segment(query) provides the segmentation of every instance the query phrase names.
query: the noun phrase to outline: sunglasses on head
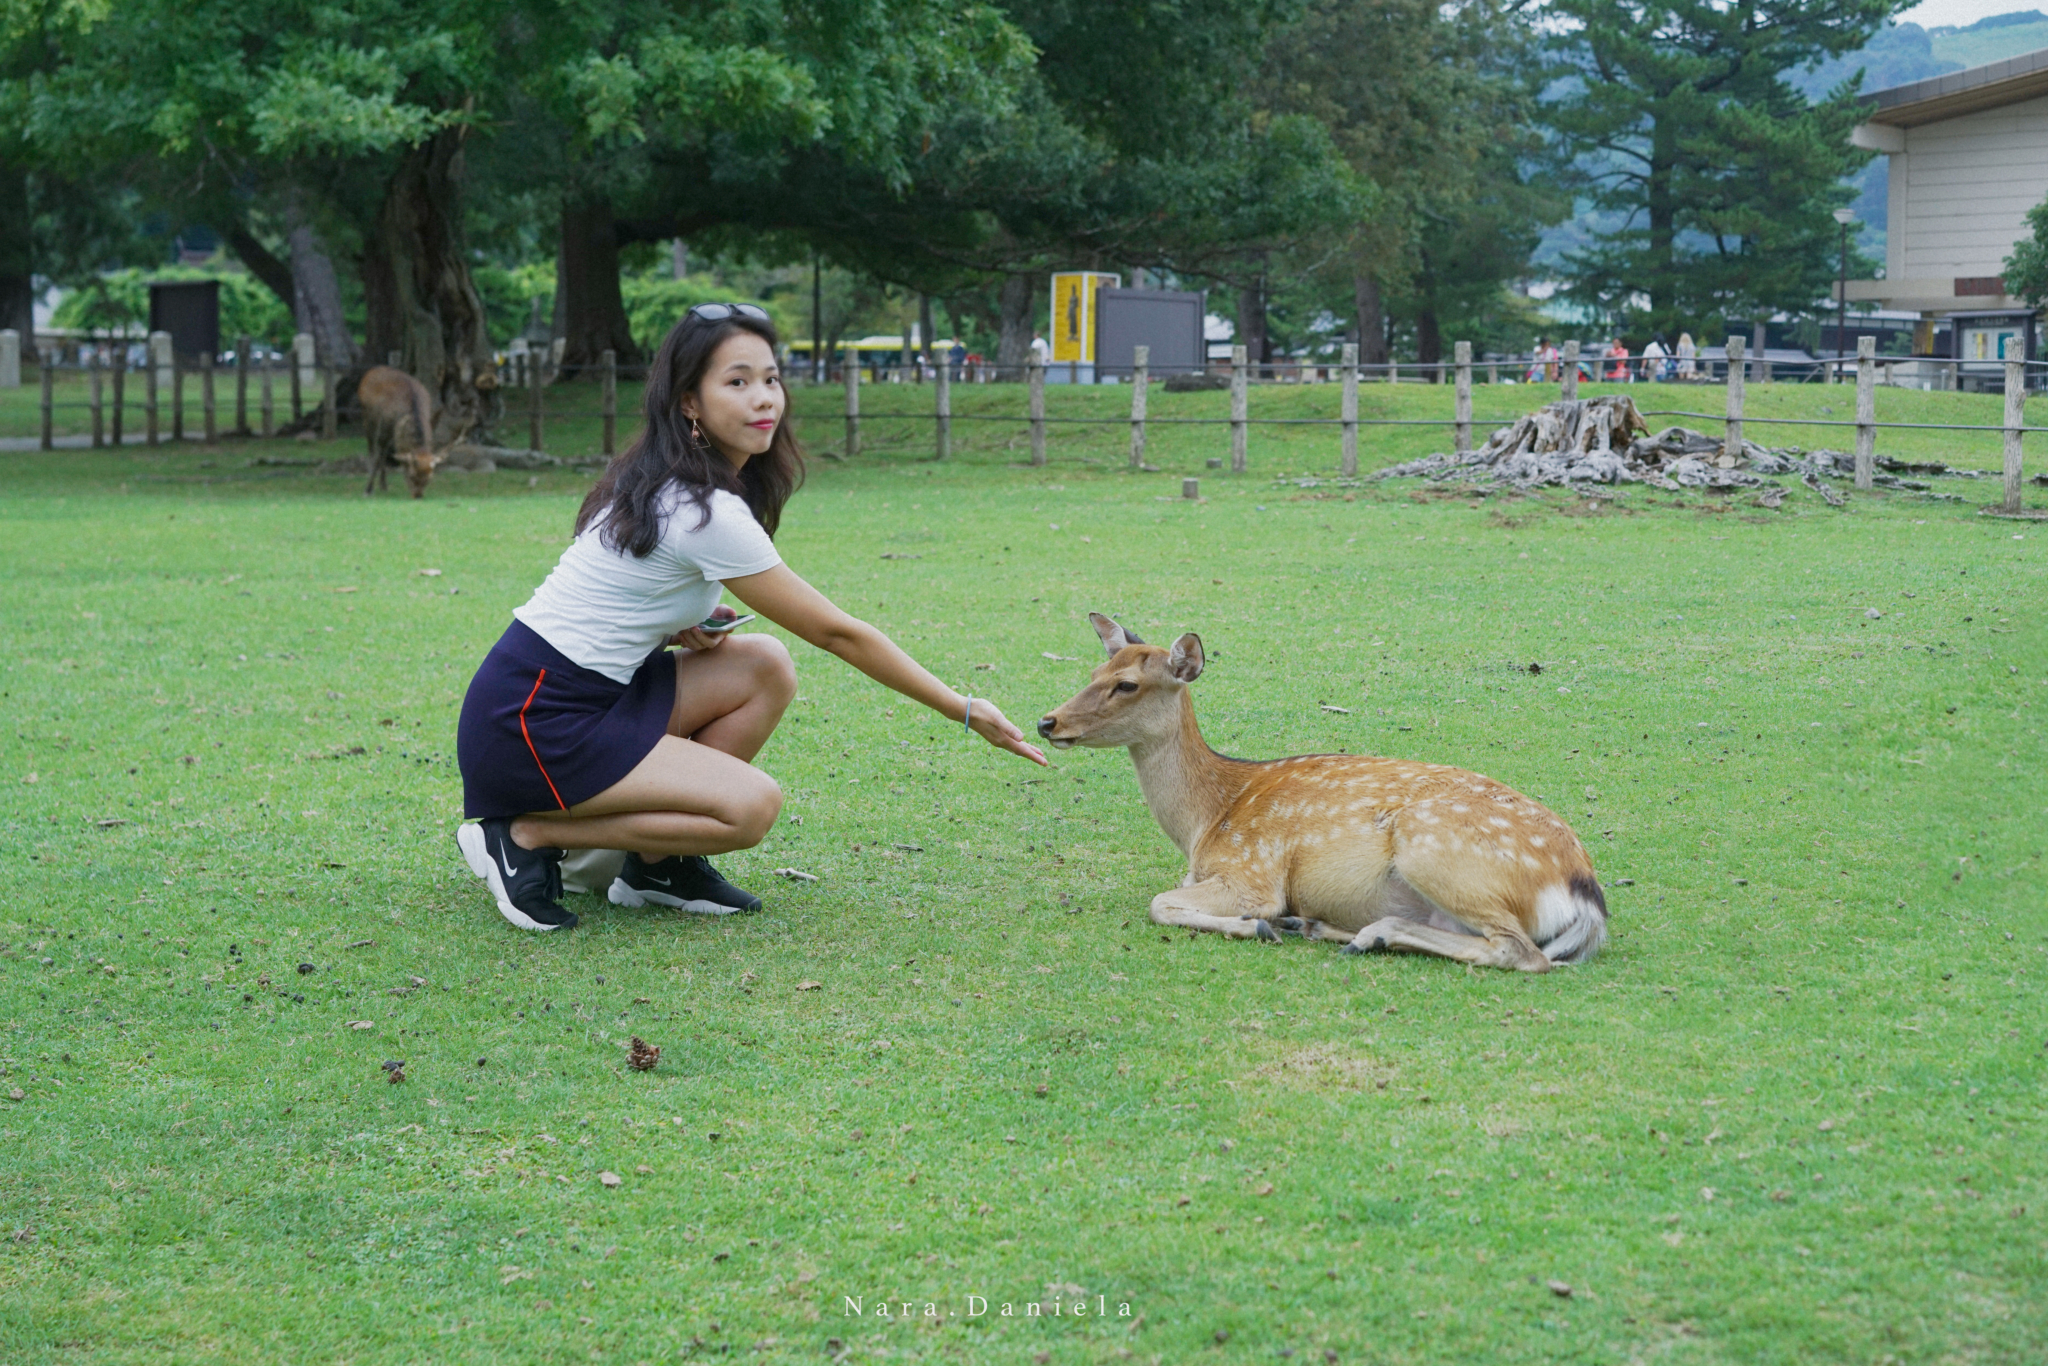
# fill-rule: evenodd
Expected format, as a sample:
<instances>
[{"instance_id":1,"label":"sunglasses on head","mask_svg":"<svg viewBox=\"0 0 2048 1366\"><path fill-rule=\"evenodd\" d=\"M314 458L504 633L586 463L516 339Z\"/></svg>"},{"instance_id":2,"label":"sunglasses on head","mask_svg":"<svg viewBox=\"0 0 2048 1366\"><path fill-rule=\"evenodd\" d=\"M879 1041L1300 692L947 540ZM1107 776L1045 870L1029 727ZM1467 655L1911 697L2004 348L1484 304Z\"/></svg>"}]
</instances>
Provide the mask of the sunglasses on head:
<instances>
[{"instance_id":1,"label":"sunglasses on head","mask_svg":"<svg viewBox=\"0 0 2048 1366\"><path fill-rule=\"evenodd\" d=\"M708 321L719 321L735 316L744 317L766 323L770 321L768 313L758 306L744 303L706 303L690 307L687 316Z\"/></svg>"}]
</instances>

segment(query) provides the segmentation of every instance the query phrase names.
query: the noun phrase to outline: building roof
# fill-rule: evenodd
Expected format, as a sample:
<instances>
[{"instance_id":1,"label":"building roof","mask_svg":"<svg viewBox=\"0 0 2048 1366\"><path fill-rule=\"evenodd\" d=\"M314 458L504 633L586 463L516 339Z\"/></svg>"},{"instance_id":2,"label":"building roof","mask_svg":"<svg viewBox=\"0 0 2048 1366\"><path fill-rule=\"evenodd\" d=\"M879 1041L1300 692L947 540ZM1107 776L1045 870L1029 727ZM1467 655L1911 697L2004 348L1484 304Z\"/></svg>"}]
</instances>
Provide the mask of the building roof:
<instances>
[{"instance_id":1,"label":"building roof","mask_svg":"<svg viewBox=\"0 0 2048 1366\"><path fill-rule=\"evenodd\" d=\"M1868 122L1910 127L2048 95L2048 47L2000 61L1873 92L1869 97L1873 106L1866 117Z\"/></svg>"}]
</instances>

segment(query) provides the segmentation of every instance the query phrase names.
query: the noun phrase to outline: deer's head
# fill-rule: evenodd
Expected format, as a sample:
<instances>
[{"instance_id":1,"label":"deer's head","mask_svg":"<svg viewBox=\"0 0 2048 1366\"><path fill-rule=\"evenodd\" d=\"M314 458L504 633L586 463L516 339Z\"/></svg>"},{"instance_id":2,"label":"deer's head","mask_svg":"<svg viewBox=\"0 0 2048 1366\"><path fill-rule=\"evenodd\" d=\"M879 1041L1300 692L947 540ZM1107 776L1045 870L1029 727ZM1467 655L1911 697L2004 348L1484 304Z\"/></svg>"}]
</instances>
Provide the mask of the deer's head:
<instances>
[{"instance_id":1,"label":"deer's head","mask_svg":"<svg viewBox=\"0 0 2048 1366\"><path fill-rule=\"evenodd\" d=\"M1203 645L1195 633L1182 634L1168 649L1148 644L1103 614L1091 613L1089 618L1110 657L1076 696L1038 721L1038 733L1057 748L1086 747L1117 748L1166 739L1179 731L1184 688L1199 676L1204 666Z\"/></svg>"},{"instance_id":2,"label":"deer's head","mask_svg":"<svg viewBox=\"0 0 2048 1366\"><path fill-rule=\"evenodd\" d=\"M436 453L425 447L399 452L396 457L398 463L402 466L408 490L414 499L422 498L435 470L446 459L443 454Z\"/></svg>"}]
</instances>

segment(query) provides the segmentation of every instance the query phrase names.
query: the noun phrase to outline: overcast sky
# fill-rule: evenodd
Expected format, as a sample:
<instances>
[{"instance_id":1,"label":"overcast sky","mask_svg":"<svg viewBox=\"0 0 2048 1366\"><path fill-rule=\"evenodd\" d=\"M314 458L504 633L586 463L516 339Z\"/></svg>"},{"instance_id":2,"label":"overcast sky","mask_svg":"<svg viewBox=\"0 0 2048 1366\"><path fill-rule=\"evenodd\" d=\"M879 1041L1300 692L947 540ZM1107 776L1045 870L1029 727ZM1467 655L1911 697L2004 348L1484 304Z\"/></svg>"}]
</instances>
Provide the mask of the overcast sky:
<instances>
[{"instance_id":1,"label":"overcast sky","mask_svg":"<svg viewBox=\"0 0 2048 1366\"><path fill-rule=\"evenodd\" d=\"M1926 2L1898 16L1899 22L1912 22L1924 27L1969 25L1983 18L2038 7L2021 0L2017 3L2013 0L1926 0Z\"/></svg>"}]
</instances>

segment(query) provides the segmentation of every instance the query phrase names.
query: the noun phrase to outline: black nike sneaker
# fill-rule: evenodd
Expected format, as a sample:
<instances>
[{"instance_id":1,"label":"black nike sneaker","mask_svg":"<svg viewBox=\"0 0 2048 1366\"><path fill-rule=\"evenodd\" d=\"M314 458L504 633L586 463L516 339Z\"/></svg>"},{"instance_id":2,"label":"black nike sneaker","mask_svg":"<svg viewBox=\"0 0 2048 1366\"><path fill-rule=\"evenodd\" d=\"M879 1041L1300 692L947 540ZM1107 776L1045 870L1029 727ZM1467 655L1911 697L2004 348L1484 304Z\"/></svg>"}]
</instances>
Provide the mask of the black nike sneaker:
<instances>
[{"instance_id":1,"label":"black nike sneaker","mask_svg":"<svg viewBox=\"0 0 2048 1366\"><path fill-rule=\"evenodd\" d=\"M702 914L723 915L760 909L762 899L727 882L703 856L672 856L650 864L630 852L620 873L609 886L608 898L613 904L634 907L656 904Z\"/></svg>"},{"instance_id":2,"label":"black nike sneaker","mask_svg":"<svg viewBox=\"0 0 2048 1366\"><path fill-rule=\"evenodd\" d=\"M511 839L509 819L491 819L458 827L457 843L471 870L488 884L505 919L520 928L539 932L575 927L578 918L558 903L562 893L560 867L563 850L552 849L524 850Z\"/></svg>"}]
</instances>

